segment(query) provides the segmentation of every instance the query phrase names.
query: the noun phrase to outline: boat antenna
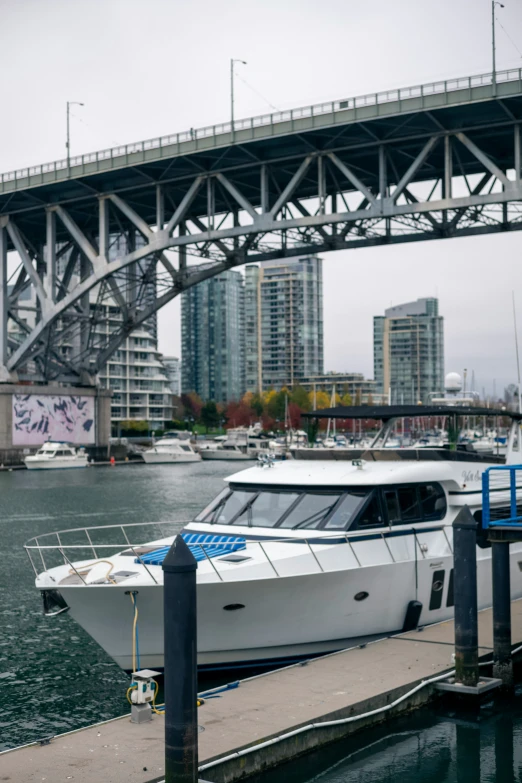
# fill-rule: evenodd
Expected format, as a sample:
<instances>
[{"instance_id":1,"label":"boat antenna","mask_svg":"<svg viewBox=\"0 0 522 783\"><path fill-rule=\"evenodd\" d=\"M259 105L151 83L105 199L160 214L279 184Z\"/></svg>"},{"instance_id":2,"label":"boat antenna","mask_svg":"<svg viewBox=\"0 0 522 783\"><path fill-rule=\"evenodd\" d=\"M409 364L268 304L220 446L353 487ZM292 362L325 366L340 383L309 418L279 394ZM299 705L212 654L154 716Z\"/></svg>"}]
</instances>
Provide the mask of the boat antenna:
<instances>
[{"instance_id":1,"label":"boat antenna","mask_svg":"<svg viewBox=\"0 0 522 783\"><path fill-rule=\"evenodd\" d=\"M517 366L518 392L518 401L519 413L522 413L521 386L520 363L519 351L518 344L517 325L516 318L515 295L514 290L512 290L513 317L514 321L514 327L515 343Z\"/></svg>"}]
</instances>

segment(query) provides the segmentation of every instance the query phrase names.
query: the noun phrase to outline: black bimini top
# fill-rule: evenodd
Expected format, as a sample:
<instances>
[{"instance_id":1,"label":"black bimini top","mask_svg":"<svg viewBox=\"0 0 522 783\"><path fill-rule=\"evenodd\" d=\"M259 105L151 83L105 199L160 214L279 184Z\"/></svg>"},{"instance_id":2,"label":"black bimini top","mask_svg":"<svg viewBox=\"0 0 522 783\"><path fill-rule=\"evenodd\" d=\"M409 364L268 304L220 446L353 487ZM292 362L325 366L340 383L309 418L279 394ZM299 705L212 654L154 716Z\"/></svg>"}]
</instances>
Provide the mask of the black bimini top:
<instances>
[{"instance_id":1,"label":"black bimini top","mask_svg":"<svg viewBox=\"0 0 522 783\"><path fill-rule=\"evenodd\" d=\"M473 416L496 417L508 417L515 420L522 420L522 413L508 410L479 407L454 405L413 405L377 406L367 405L365 406L342 406L317 410L302 414L305 418L369 419L387 421L394 418L406 418L444 416Z\"/></svg>"}]
</instances>

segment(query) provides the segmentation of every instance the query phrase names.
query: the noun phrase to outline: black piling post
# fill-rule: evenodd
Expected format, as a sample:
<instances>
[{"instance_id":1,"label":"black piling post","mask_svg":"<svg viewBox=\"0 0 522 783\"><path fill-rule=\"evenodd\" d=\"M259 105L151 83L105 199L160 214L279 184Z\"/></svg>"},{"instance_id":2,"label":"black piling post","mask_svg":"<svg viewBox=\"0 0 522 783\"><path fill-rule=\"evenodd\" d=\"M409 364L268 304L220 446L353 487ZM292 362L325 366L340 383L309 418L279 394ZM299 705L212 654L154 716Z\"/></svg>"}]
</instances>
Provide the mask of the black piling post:
<instances>
[{"instance_id":1,"label":"black piling post","mask_svg":"<svg viewBox=\"0 0 522 783\"><path fill-rule=\"evenodd\" d=\"M492 544L492 576L493 598L493 676L502 680L503 688L513 688L513 668L511 652L511 607L509 542L494 542Z\"/></svg>"},{"instance_id":2,"label":"black piling post","mask_svg":"<svg viewBox=\"0 0 522 783\"><path fill-rule=\"evenodd\" d=\"M198 783L197 684L196 573L197 563L182 537L177 535L162 565L164 573L164 681L165 703L165 783Z\"/></svg>"},{"instance_id":3,"label":"black piling post","mask_svg":"<svg viewBox=\"0 0 522 783\"><path fill-rule=\"evenodd\" d=\"M457 516L453 523L454 569L455 623L455 681L467 686L476 686L479 680L478 651L477 571L476 553L477 539L477 524L468 507L464 506Z\"/></svg>"}]
</instances>

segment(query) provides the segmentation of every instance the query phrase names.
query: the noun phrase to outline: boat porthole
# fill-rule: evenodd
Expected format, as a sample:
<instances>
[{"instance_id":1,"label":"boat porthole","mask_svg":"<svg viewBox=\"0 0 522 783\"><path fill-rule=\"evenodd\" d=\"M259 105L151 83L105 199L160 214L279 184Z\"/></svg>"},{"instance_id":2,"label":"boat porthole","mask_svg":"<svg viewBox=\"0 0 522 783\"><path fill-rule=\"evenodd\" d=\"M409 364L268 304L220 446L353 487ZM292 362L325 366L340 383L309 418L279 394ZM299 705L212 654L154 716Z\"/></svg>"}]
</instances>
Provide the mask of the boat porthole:
<instances>
[{"instance_id":1,"label":"boat porthole","mask_svg":"<svg viewBox=\"0 0 522 783\"><path fill-rule=\"evenodd\" d=\"M441 590L442 590L444 582L439 580L433 582L432 589L434 592L438 592Z\"/></svg>"},{"instance_id":2,"label":"boat porthole","mask_svg":"<svg viewBox=\"0 0 522 783\"><path fill-rule=\"evenodd\" d=\"M234 611L245 608L245 605L238 603L234 603L236 604L229 604L224 606L223 609L226 611Z\"/></svg>"},{"instance_id":3,"label":"boat porthole","mask_svg":"<svg viewBox=\"0 0 522 783\"><path fill-rule=\"evenodd\" d=\"M355 594L354 599L356 601L362 601L366 599L369 595L369 593L365 591L362 591Z\"/></svg>"}]
</instances>

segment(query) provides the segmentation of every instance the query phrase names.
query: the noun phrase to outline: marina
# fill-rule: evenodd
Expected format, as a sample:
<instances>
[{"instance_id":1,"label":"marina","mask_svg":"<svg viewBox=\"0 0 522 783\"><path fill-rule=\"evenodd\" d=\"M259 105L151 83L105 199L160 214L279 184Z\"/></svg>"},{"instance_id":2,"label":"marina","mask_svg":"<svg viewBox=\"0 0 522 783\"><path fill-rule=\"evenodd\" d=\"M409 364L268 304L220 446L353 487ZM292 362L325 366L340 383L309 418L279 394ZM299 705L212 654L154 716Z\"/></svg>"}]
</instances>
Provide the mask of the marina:
<instances>
[{"instance_id":1,"label":"marina","mask_svg":"<svg viewBox=\"0 0 522 783\"><path fill-rule=\"evenodd\" d=\"M10 121L0 129L0 783L514 783L522 778L522 378L517 321L522 274L518 260L522 221L522 5L492 0L472 12L446 0L412 12L410 0L354 10L343 4L198 4L105 0L103 11L88 2L5 0L0 51ZM132 47L136 24L151 34ZM172 49L172 30L187 31Z\"/></svg>"}]
</instances>

